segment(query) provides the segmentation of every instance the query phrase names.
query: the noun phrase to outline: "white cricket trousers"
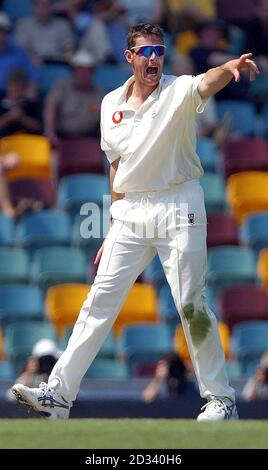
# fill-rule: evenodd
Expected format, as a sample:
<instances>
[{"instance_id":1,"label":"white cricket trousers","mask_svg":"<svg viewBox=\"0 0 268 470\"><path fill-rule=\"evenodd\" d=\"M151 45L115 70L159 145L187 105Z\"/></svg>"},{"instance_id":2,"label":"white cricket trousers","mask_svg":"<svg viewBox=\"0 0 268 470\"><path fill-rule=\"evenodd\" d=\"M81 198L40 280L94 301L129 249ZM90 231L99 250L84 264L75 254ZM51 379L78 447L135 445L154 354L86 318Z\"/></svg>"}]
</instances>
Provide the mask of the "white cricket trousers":
<instances>
[{"instance_id":1,"label":"white cricket trousers","mask_svg":"<svg viewBox=\"0 0 268 470\"><path fill-rule=\"evenodd\" d=\"M121 308L128 293L136 279L156 254L158 253L177 308L180 315L193 365L202 397L217 396L228 397L234 400L234 390L229 386L225 366L225 360L219 337L216 318L207 306L205 301L206 239L207 225L203 191L198 180L192 180L165 191L155 192L127 193L124 199L112 203L111 214L115 220L105 240L104 249L94 283L82 307L66 349L54 367L49 379L49 385L57 388L64 397L71 402L76 398L83 376L94 359L111 328Z\"/></svg>"}]
</instances>

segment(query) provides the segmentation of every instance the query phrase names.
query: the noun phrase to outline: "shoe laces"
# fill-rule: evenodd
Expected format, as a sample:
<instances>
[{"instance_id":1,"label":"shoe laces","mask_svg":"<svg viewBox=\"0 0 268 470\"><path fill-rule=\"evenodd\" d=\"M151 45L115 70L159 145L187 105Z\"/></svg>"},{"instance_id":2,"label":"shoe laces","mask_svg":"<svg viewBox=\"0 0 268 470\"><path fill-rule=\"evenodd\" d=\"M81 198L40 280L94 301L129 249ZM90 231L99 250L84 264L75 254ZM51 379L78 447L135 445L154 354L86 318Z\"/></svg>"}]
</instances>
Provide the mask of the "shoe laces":
<instances>
[{"instance_id":1,"label":"shoe laces","mask_svg":"<svg viewBox=\"0 0 268 470\"><path fill-rule=\"evenodd\" d=\"M204 405L201 409L201 411L206 409L210 410L209 409L213 410L217 413L219 413L222 411L224 411L228 416L228 409L226 404L223 400L219 398L214 397Z\"/></svg>"},{"instance_id":2,"label":"shoe laces","mask_svg":"<svg viewBox=\"0 0 268 470\"><path fill-rule=\"evenodd\" d=\"M50 390L50 389L47 383L43 382L42 381L39 385L39 387L42 391L42 396L45 396L48 390Z\"/></svg>"}]
</instances>

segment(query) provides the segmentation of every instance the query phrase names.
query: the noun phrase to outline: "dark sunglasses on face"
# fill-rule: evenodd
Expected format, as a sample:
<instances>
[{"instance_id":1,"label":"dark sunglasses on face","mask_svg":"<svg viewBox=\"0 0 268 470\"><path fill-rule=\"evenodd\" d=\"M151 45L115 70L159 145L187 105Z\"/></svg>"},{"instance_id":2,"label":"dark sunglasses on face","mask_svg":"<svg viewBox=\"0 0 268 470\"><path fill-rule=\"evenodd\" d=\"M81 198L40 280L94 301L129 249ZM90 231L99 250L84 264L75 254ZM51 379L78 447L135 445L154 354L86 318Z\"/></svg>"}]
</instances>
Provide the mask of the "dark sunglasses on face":
<instances>
[{"instance_id":1,"label":"dark sunglasses on face","mask_svg":"<svg viewBox=\"0 0 268 470\"><path fill-rule=\"evenodd\" d=\"M157 57L163 56L164 55L166 46L162 45L142 45L140 46L135 46L130 49L132 51L136 53L136 55L142 56L148 58L152 55L153 51Z\"/></svg>"}]
</instances>

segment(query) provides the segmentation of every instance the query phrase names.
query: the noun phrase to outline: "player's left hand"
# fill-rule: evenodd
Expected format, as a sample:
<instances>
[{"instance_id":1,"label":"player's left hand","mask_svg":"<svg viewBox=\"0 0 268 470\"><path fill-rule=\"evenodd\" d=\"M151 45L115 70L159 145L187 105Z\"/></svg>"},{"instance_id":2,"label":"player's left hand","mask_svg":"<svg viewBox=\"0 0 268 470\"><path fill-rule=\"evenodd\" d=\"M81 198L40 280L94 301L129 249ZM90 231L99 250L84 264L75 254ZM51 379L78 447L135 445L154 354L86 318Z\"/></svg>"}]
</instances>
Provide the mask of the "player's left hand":
<instances>
[{"instance_id":1,"label":"player's left hand","mask_svg":"<svg viewBox=\"0 0 268 470\"><path fill-rule=\"evenodd\" d=\"M236 82L239 82L240 78L240 72L243 70L249 71L249 73L250 81L254 81L256 77L256 74L259 74L260 72L255 62L251 59L252 55L252 53L247 53L242 55L237 59L236 59L229 61L225 64L226 69L232 73Z\"/></svg>"}]
</instances>

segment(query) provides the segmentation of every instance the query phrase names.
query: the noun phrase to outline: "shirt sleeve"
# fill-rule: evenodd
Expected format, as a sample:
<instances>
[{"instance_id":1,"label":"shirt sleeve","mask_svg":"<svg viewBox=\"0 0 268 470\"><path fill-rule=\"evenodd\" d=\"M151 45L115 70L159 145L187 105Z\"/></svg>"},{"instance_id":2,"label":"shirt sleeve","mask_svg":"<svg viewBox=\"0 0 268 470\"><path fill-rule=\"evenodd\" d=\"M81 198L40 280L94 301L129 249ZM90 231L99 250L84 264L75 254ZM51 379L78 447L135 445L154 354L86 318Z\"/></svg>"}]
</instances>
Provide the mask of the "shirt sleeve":
<instances>
[{"instance_id":1,"label":"shirt sleeve","mask_svg":"<svg viewBox=\"0 0 268 470\"><path fill-rule=\"evenodd\" d=\"M203 112L208 99L209 98L204 99L201 97L198 91L198 86L199 84L202 80L205 75L204 73L196 76L192 77L192 81L191 92L193 102L195 110L198 114Z\"/></svg>"},{"instance_id":2,"label":"shirt sleeve","mask_svg":"<svg viewBox=\"0 0 268 470\"><path fill-rule=\"evenodd\" d=\"M100 123L101 135L101 148L105 153L109 162L110 163L111 163L121 157L112 149L110 144L109 143L106 139L105 132L105 98L102 102L101 107L101 119Z\"/></svg>"}]
</instances>

